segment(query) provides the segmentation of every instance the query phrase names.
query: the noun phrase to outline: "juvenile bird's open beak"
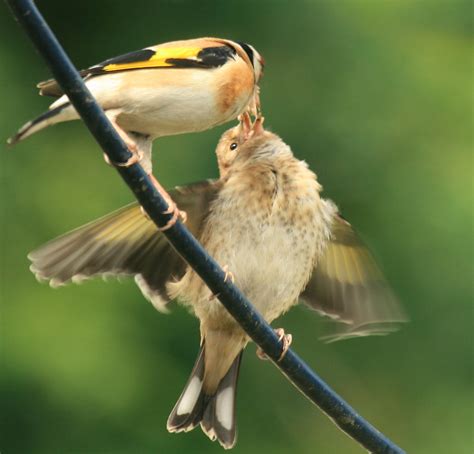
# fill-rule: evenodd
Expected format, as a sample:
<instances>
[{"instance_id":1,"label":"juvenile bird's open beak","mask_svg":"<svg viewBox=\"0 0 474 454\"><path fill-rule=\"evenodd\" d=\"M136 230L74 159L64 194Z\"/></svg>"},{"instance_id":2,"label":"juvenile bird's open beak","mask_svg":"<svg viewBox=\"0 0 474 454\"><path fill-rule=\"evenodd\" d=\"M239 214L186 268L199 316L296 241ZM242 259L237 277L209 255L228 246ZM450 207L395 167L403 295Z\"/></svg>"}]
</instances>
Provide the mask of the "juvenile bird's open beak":
<instances>
[{"instance_id":1,"label":"juvenile bird's open beak","mask_svg":"<svg viewBox=\"0 0 474 454\"><path fill-rule=\"evenodd\" d=\"M239 124L240 129L240 133L243 137L244 140L246 140L250 137L252 130L252 123L250 115L248 112L244 112L239 116L240 126Z\"/></svg>"},{"instance_id":2,"label":"juvenile bird's open beak","mask_svg":"<svg viewBox=\"0 0 474 454\"><path fill-rule=\"evenodd\" d=\"M264 117L262 116L258 116L255 121L253 125L252 129L250 132L250 136L253 137L257 136L258 135L263 134L264 130L263 124L264 122Z\"/></svg>"},{"instance_id":3,"label":"juvenile bird's open beak","mask_svg":"<svg viewBox=\"0 0 474 454\"><path fill-rule=\"evenodd\" d=\"M246 141L251 138L259 135L263 133L264 131L263 125L264 121L264 116L258 116L252 124L252 121L250 115L247 111L239 116L240 125L239 126L240 130L239 133L242 137L244 141Z\"/></svg>"}]
</instances>

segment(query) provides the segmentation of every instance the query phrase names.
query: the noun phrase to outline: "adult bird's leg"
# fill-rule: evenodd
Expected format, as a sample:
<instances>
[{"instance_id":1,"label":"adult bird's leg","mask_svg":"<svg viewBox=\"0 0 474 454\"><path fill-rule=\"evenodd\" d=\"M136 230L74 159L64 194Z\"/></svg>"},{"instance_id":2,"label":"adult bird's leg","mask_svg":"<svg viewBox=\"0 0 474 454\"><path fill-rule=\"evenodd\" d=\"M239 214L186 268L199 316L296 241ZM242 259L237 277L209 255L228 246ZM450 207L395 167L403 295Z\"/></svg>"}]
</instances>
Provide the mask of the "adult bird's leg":
<instances>
[{"instance_id":1,"label":"adult bird's leg","mask_svg":"<svg viewBox=\"0 0 474 454\"><path fill-rule=\"evenodd\" d=\"M175 224L179 216L181 222L185 223L187 219L187 214L185 211L179 210L176 204L172 199L168 192L164 189L157 179L150 172L149 176L158 192L161 194L168 204L168 209L162 213L167 214L173 214L165 226L159 228L160 231L164 231L169 229Z\"/></svg>"},{"instance_id":2,"label":"adult bird's leg","mask_svg":"<svg viewBox=\"0 0 474 454\"><path fill-rule=\"evenodd\" d=\"M117 121L118 113L111 111L106 112L106 113L113 126L128 148L132 155L126 162L122 163L111 162L107 155L104 154L105 161L110 165L121 167L128 167L141 161L144 155L137 143L129 134L118 125ZM173 214L169 220L164 226L159 228L160 232L166 230L172 227L180 217L182 222L186 222L187 218L187 215L185 211L180 211L171 197L154 176L151 172L148 175L156 189L166 201L168 205L168 209L162 214ZM146 215L146 214L142 208L142 212Z\"/></svg>"},{"instance_id":3,"label":"adult bird's leg","mask_svg":"<svg viewBox=\"0 0 474 454\"><path fill-rule=\"evenodd\" d=\"M140 150L135 140L124 130L118 125L117 121L118 113L111 111L105 113L112 124L114 128L126 145L132 155L126 162L122 163L111 163L109 157L104 153L104 159L108 164L120 167L128 167L136 163L139 163L143 157L143 154Z\"/></svg>"}]
</instances>

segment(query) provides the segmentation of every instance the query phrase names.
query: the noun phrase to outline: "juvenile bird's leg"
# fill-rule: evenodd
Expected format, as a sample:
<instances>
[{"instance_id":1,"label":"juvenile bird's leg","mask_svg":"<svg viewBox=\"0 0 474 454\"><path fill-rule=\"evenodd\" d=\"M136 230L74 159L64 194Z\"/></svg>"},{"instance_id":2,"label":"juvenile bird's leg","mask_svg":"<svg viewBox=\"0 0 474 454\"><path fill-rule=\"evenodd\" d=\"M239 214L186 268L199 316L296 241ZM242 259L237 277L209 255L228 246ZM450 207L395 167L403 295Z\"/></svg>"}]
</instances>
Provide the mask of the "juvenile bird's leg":
<instances>
[{"instance_id":1,"label":"juvenile bird's leg","mask_svg":"<svg viewBox=\"0 0 474 454\"><path fill-rule=\"evenodd\" d=\"M285 334L284 328L278 328L274 330L278 337L282 345L282 351L277 361L281 361L284 357L290 346L292 342L292 334ZM262 360L268 360L268 357L259 346L256 351L257 357Z\"/></svg>"}]
</instances>

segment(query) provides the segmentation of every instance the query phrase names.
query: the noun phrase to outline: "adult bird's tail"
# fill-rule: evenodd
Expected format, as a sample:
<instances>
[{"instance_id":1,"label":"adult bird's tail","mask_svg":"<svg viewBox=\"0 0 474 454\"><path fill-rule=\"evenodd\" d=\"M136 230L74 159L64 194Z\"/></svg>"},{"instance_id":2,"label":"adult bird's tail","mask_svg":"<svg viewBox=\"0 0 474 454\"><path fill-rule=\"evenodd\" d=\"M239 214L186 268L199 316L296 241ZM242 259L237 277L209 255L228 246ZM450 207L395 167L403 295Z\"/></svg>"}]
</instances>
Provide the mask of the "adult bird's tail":
<instances>
[{"instance_id":1,"label":"adult bird's tail","mask_svg":"<svg viewBox=\"0 0 474 454\"><path fill-rule=\"evenodd\" d=\"M77 114L70 102L66 102L56 107L52 108L40 115L35 119L28 122L20 128L16 134L8 139L7 142L9 145L13 145L19 142L33 134L51 125L62 122L71 120L77 118Z\"/></svg>"},{"instance_id":2,"label":"adult bird's tail","mask_svg":"<svg viewBox=\"0 0 474 454\"><path fill-rule=\"evenodd\" d=\"M168 419L167 428L169 432L186 432L192 430L199 424L206 435L213 441L217 440L226 449L230 449L235 445L236 437L235 400L237 382L242 355L242 351L237 355L230 368L220 382L215 393L211 396L205 393L203 387L205 371L205 342L203 342L197 360L186 385Z\"/></svg>"}]
</instances>

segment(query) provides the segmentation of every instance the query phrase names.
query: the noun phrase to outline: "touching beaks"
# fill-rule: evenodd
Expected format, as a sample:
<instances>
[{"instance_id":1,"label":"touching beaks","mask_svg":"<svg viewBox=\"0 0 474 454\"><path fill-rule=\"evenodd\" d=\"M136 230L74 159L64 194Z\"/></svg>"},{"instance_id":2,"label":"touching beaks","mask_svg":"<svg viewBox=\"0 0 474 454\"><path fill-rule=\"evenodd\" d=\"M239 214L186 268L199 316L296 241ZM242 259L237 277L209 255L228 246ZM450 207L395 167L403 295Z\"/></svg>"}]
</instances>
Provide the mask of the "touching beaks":
<instances>
[{"instance_id":1,"label":"touching beaks","mask_svg":"<svg viewBox=\"0 0 474 454\"><path fill-rule=\"evenodd\" d=\"M244 141L261 134L265 131L263 125L264 121L264 117L260 115L256 117L255 121L252 123L250 115L247 111L238 117L238 119L240 122L240 135L241 133Z\"/></svg>"},{"instance_id":2,"label":"touching beaks","mask_svg":"<svg viewBox=\"0 0 474 454\"><path fill-rule=\"evenodd\" d=\"M253 125L252 129L250 132L250 136L253 137L263 133L264 131L263 122L264 124L264 117L262 116L258 116L255 121Z\"/></svg>"},{"instance_id":3,"label":"touching beaks","mask_svg":"<svg viewBox=\"0 0 474 454\"><path fill-rule=\"evenodd\" d=\"M238 119L240 123L241 132L244 140L247 140L250 136L252 129L252 123L250 115L248 112L243 112L238 118Z\"/></svg>"}]
</instances>

